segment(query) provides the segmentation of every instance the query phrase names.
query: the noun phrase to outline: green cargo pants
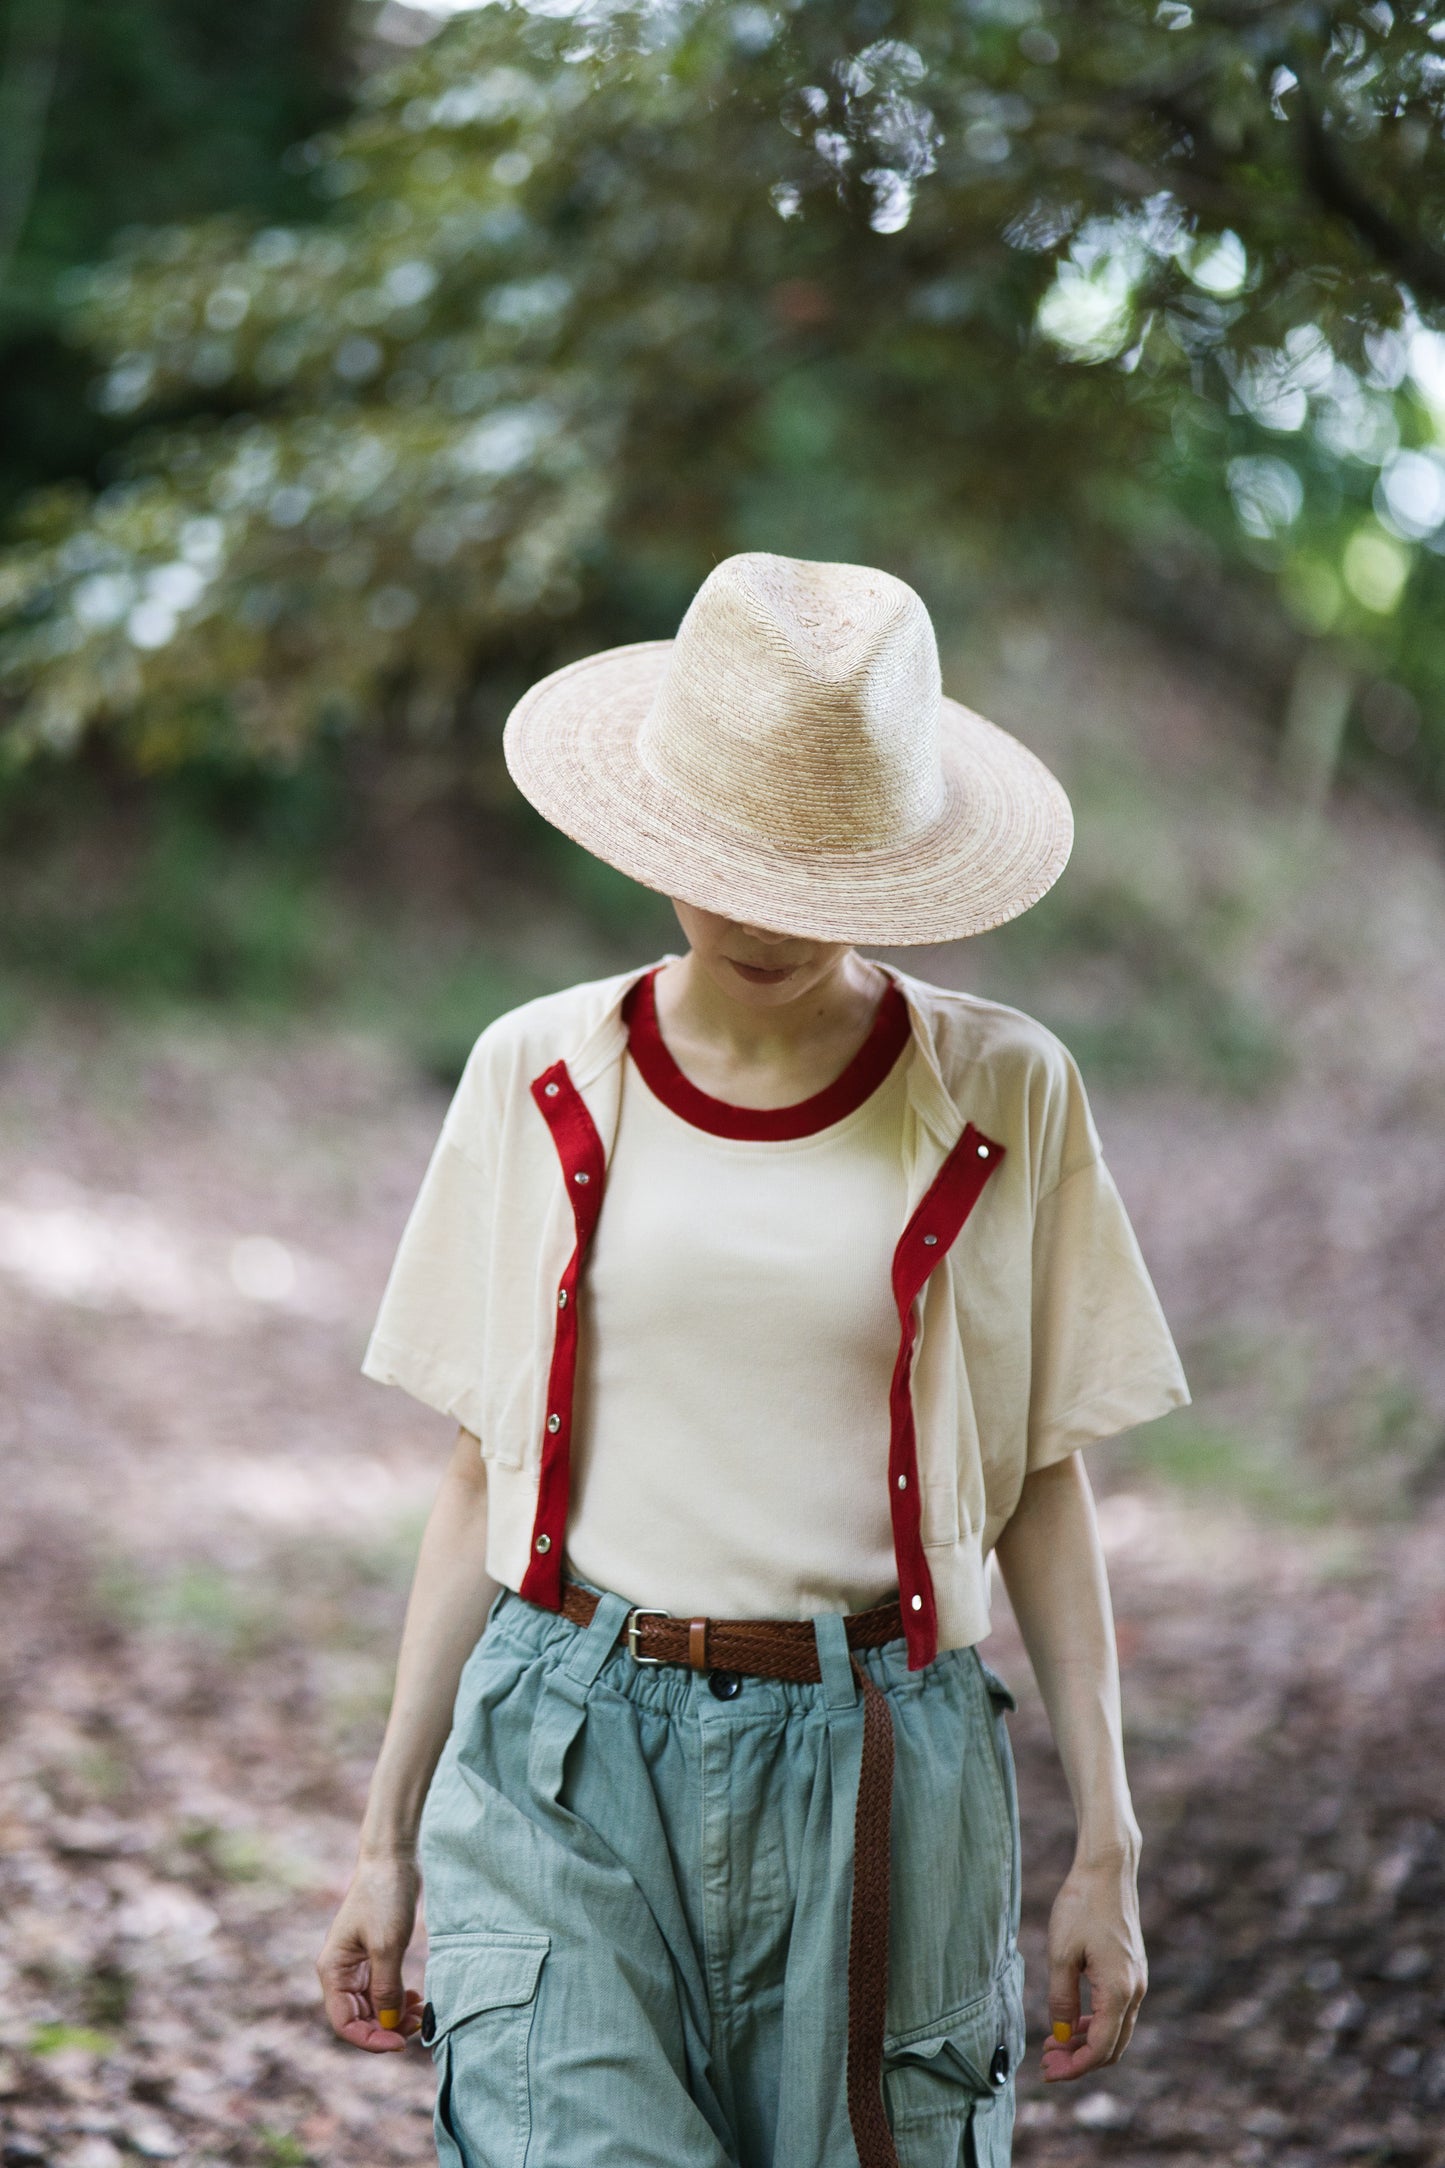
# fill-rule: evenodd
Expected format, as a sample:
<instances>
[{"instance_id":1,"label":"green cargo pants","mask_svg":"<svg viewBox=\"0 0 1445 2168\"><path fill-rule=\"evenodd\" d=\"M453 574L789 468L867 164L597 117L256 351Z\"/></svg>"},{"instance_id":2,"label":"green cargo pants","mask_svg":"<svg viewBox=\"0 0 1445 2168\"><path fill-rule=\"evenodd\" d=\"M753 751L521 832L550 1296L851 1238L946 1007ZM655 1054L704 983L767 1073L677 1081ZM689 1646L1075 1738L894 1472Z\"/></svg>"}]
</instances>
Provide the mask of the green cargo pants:
<instances>
[{"instance_id":1,"label":"green cargo pants","mask_svg":"<svg viewBox=\"0 0 1445 2168\"><path fill-rule=\"evenodd\" d=\"M437 2063L436 2142L444 2168L858 2168L845 2101L846 1981L853 1833L863 1714L839 1617L816 1618L822 1682L808 1685L640 1664L613 1642L628 1606L609 1592L585 1630L503 1589L460 1679L451 1734L426 1799L420 1839L429 1948L424 2032ZM895 1741L885 2105L903 2168L1008 2168L1015 2072L1023 2049L1017 1800L1004 1714L1013 1699L972 1649L952 1650L910 1673L902 1640L859 1658L890 1702Z\"/></svg>"}]
</instances>

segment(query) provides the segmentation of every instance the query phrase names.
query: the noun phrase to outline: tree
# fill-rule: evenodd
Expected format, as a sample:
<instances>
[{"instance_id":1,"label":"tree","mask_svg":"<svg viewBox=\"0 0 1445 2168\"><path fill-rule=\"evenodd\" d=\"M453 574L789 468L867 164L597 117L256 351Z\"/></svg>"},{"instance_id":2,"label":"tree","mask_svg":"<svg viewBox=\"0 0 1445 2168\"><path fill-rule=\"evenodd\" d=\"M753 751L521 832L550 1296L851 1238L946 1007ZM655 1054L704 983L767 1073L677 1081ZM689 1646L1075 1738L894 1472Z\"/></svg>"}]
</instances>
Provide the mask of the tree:
<instances>
[{"instance_id":1,"label":"tree","mask_svg":"<svg viewBox=\"0 0 1445 2168\"><path fill-rule=\"evenodd\" d=\"M1440 716L1445 668L1436 640L1445 541L1445 271L1445 26L1375 5L1134 6L1041 0L805 0L790 8L675 0L666 8L596 4L563 17L510 3L483 8L365 87L354 116L306 152L329 215L313 228L222 219L142 232L86 282L78 323L103 368L101 404L135 425L124 477L94 496L65 491L35 505L27 538L0 562L10 746L63 748L104 722L147 764L217 741L286 757L323 728L388 715L415 733L485 747L517 676L604 637L664 631L710 561L739 545L888 560L930 582L1006 548L1130 563L1185 585L1232 568L1273 581L1300 632Z\"/></svg>"},{"instance_id":2,"label":"tree","mask_svg":"<svg viewBox=\"0 0 1445 2168\"><path fill-rule=\"evenodd\" d=\"M315 208L302 176L286 169L284 151L344 108L355 12L349 0L251 0L243 7L217 9L201 0L4 0L0 7L0 398L7 424L0 456L0 508L36 484L73 471L91 472L115 430L86 403L86 381L93 372L61 337L65 274L99 254L123 226L244 207L251 215L305 217Z\"/></svg>"}]
</instances>

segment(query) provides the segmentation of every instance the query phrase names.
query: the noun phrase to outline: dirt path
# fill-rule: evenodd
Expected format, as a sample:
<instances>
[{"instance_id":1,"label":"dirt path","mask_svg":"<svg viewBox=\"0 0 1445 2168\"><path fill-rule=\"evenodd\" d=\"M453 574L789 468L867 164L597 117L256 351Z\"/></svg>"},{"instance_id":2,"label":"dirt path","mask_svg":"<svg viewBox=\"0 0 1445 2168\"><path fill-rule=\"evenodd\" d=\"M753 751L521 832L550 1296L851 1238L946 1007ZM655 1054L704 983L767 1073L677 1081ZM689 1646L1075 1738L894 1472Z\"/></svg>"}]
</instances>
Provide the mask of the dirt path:
<instances>
[{"instance_id":1,"label":"dirt path","mask_svg":"<svg viewBox=\"0 0 1445 2168\"><path fill-rule=\"evenodd\" d=\"M1445 1832L1438 1802L1444 1757L1445 1518L1349 1556L1336 1543L1284 1545L1244 1526L1173 1519L1126 1492L1106 1501L1126 1666L1130 1758L1146 1845L1143 1890L1152 1987L1133 2049L1114 2074L1076 2100L1030 2085L1021 2104L1021 2163L1117 2162L1126 2168L1179 2159L1304 2168L1329 2160L1433 2164L1445 2160L1445 2010L1440 1923L1445 1913ZM1072 1828L1032 1697L1018 1719L1033 1899L1027 1953L1035 1983L1043 1982L1042 1942L1047 1896L1067 1863Z\"/></svg>"}]
</instances>

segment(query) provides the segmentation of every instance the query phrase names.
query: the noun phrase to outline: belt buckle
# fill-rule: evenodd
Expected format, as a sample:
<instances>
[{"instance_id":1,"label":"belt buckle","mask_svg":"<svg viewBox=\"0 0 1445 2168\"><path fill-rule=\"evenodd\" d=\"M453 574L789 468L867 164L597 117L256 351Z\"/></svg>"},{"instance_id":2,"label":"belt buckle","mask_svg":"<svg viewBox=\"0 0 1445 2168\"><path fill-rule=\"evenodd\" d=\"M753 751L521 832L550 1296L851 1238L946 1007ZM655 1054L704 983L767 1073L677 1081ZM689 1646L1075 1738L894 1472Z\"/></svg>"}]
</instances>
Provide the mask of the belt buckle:
<instances>
[{"instance_id":1,"label":"belt buckle","mask_svg":"<svg viewBox=\"0 0 1445 2168\"><path fill-rule=\"evenodd\" d=\"M656 1665L663 1663L663 1658L641 1654L637 1645L638 1620L646 1616L672 1617L672 1613L664 1609L634 1607L628 1616L625 1633L628 1650L634 1661L639 1664Z\"/></svg>"}]
</instances>

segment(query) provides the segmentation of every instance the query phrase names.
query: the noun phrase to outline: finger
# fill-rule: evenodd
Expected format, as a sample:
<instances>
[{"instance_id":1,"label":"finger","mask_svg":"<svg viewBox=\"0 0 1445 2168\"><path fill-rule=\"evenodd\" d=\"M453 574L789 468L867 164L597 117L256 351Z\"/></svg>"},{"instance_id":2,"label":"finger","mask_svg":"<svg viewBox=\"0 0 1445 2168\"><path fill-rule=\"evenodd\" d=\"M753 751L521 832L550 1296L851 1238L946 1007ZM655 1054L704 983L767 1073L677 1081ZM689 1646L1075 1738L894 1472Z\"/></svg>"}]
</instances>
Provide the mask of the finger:
<instances>
[{"instance_id":1,"label":"finger","mask_svg":"<svg viewBox=\"0 0 1445 2168\"><path fill-rule=\"evenodd\" d=\"M1071 2066L1075 2049L1083 2043L1077 2040L1072 2047L1050 2040L1045 2047L1042 2060L1042 2075L1045 2083L1056 2083L1067 2079L1075 2074Z\"/></svg>"},{"instance_id":2,"label":"finger","mask_svg":"<svg viewBox=\"0 0 1445 2168\"><path fill-rule=\"evenodd\" d=\"M1122 2024L1123 2004L1105 2005L1083 2016L1068 2042L1052 2040L1046 2044L1043 2057L1043 2077L1049 2083L1073 2081L1117 2059L1116 2044Z\"/></svg>"},{"instance_id":3,"label":"finger","mask_svg":"<svg viewBox=\"0 0 1445 2168\"><path fill-rule=\"evenodd\" d=\"M1145 1992L1145 1988L1142 1984L1133 1994L1126 2008L1119 2038L1114 2051L1114 2061L1118 2060L1126 2051L1132 2039Z\"/></svg>"},{"instance_id":4,"label":"finger","mask_svg":"<svg viewBox=\"0 0 1445 2168\"><path fill-rule=\"evenodd\" d=\"M1086 2042L1081 2041L1068 2048L1051 2043L1045 2054L1042 2074L1046 2083L1073 2082L1099 2066L1097 2058L1090 2054Z\"/></svg>"},{"instance_id":5,"label":"finger","mask_svg":"<svg viewBox=\"0 0 1445 2168\"><path fill-rule=\"evenodd\" d=\"M1097 2069L1110 2065L1121 2051L1121 2032L1140 1984L1138 1969L1126 1961L1121 1962L1119 1953L1109 1951L1101 1957L1092 1957L1086 1962L1085 1971L1090 1993L1090 2012L1083 2025L1088 2034L1084 2069Z\"/></svg>"},{"instance_id":6,"label":"finger","mask_svg":"<svg viewBox=\"0 0 1445 2168\"><path fill-rule=\"evenodd\" d=\"M1078 2030L1080 2021L1080 1962L1077 1950L1050 1956L1048 2003L1052 2042L1062 2045L1067 2043Z\"/></svg>"},{"instance_id":7,"label":"finger","mask_svg":"<svg viewBox=\"0 0 1445 2168\"><path fill-rule=\"evenodd\" d=\"M1090 2029L1090 2048L1098 2050L1099 2060L1091 2067L1103 2067L1117 2062L1127 2048L1147 1982L1138 1969L1129 1966L1106 1983L1091 1981L1091 2001L1106 2022Z\"/></svg>"},{"instance_id":8,"label":"finger","mask_svg":"<svg viewBox=\"0 0 1445 2168\"><path fill-rule=\"evenodd\" d=\"M382 2030L392 2032L399 2030L406 2003L402 1979L402 1948L384 1946L371 1950L368 1987L370 2012Z\"/></svg>"},{"instance_id":9,"label":"finger","mask_svg":"<svg viewBox=\"0 0 1445 2168\"><path fill-rule=\"evenodd\" d=\"M1123 2000L1104 1997L1081 2022L1087 2038L1078 2053L1077 2068L1070 2071L1070 2075L1081 2075L1088 2071L1104 2067L1114 2060L1125 2013Z\"/></svg>"},{"instance_id":10,"label":"finger","mask_svg":"<svg viewBox=\"0 0 1445 2168\"><path fill-rule=\"evenodd\" d=\"M1065 1990L1057 1984L1056 1973L1051 1969L1050 2015L1052 2032L1043 2047L1042 2072L1045 2082L1056 2082L1071 2076L1074 2059L1086 2047L1088 2019L1079 2013L1079 1976L1076 1971L1068 1975L1072 1983L1072 2015L1067 2010Z\"/></svg>"},{"instance_id":11,"label":"finger","mask_svg":"<svg viewBox=\"0 0 1445 2168\"><path fill-rule=\"evenodd\" d=\"M339 2037L346 2037L346 2027L360 2019L365 2009L365 1960L350 1949L337 1949L327 1945L317 1958L316 1969L321 1988L325 2012L333 2030Z\"/></svg>"},{"instance_id":12,"label":"finger","mask_svg":"<svg viewBox=\"0 0 1445 2168\"><path fill-rule=\"evenodd\" d=\"M405 2052L406 2040L400 2029L384 2029L374 2017L364 2014L339 2029L339 2036L348 2043L371 2053Z\"/></svg>"},{"instance_id":13,"label":"finger","mask_svg":"<svg viewBox=\"0 0 1445 2168\"><path fill-rule=\"evenodd\" d=\"M368 1960L351 1945L337 1950L324 1949L316 1964L327 2017L336 2036L370 2052L395 2052L405 2048L405 2040L399 2028L383 2028L378 2020L368 1984L370 1968Z\"/></svg>"},{"instance_id":14,"label":"finger","mask_svg":"<svg viewBox=\"0 0 1445 2168\"><path fill-rule=\"evenodd\" d=\"M325 1997L328 2017L337 2036L348 2043L371 2052L395 2052L405 2049L405 2040L400 2030L384 2029L370 2009L369 1997L357 1992L338 1991Z\"/></svg>"}]
</instances>

